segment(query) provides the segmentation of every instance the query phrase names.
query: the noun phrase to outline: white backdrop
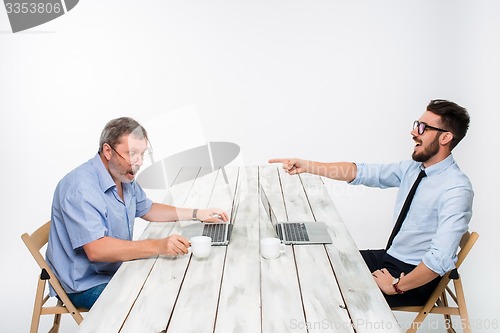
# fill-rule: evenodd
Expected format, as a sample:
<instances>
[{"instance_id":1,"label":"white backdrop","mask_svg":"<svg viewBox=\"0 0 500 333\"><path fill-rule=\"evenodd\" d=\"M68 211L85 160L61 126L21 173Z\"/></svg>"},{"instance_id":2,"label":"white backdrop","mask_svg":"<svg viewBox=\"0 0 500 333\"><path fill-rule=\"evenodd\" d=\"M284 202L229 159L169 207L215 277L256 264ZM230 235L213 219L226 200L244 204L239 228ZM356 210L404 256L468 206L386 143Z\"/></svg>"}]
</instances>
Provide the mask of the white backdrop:
<instances>
[{"instance_id":1,"label":"white backdrop","mask_svg":"<svg viewBox=\"0 0 500 333\"><path fill-rule=\"evenodd\" d=\"M499 242L497 157L493 138L497 136L499 117L495 104L500 78L500 4L495 1L304 1L180 1L82 0L72 11L56 20L22 33L11 34L6 11L0 8L0 57L1 175L2 231L0 235L3 286L0 328L1 332L27 332L29 327L37 269L19 237L24 231L31 231L49 219L52 194L59 179L72 169L92 157L97 150L100 131L109 119L125 114L145 123L171 111L195 107L207 141L232 141L242 148L238 164L265 164L270 157L302 157L307 159L388 162L410 158L413 144L409 133L413 121L421 115L430 99L443 98L457 102L469 110L472 119L469 134L456 149L455 158L472 181L475 191L474 213L470 228L479 232L481 237L462 270L469 309L475 332L497 331L499 289L497 285ZM328 188L359 248L383 246L390 231L395 190L380 191L331 182ZM65 319L61 332L75 332L76 325ZM176 124L165 124L165 131L175 130ZM47 318L42 321L42 328L49 327Z\"/></svg>"}]
</instances>

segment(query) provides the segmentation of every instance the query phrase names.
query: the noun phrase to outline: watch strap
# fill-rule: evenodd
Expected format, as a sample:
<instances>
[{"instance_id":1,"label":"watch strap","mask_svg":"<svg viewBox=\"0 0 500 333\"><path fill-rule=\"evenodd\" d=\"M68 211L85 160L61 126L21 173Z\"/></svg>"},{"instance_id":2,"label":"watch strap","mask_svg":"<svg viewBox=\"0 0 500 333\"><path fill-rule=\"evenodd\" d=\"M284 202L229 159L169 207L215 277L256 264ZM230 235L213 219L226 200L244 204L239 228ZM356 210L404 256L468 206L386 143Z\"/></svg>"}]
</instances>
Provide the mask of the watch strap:
<instances>
[{"instance_id":1,"label":"watch strap","mask_svg":"<svg viewBox=\"0 0 500 333\"><path fill-rule=\"evenodd\" d=\"M396 293L400 295L404 293L404 291L400 290L402 289L399 289L398 285L400 281L400 280L398 277L392 285Z\"/></svg>"}]
</instances>

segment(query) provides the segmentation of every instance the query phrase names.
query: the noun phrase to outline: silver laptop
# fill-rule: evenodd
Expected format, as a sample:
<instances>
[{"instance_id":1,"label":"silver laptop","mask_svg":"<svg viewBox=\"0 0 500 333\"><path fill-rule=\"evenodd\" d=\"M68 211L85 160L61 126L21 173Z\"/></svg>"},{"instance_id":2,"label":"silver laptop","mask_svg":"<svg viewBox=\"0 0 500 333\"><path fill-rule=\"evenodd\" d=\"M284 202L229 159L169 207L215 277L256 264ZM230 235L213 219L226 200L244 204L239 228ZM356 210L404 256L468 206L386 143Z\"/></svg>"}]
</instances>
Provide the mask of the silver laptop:
<instances>
[{"instance_id":1,"label":"silver laptop","mask_svg":"<svg viewBox=\"0 0 500 333\"><path fill-rule=\"evenodd\" d=\"M239 205L239 190L237 187L235 197L232 205L231 214L230 218L228 222L213 223L197 222L183 227L181 232L184 237L190 240L192 237L199 236L207 236L211 237L212 241L212 245L217 246L224 246L229 244L230 239L235 219Z\"/></svg>"},{"instance_id":2,"label":"silver laptop","mask_svg":"<svg viewBox=\"0 0 500 333\"><path fill-rule=\"evenodd\" d=\"M277 236L285 244L293 244L297 245L304 244L329 244L333 242L328 232L328 229L325 223L321 222L291 222L279 223L273 210L270 204L267 196L262 186L260 184L260 194L262 203L268 216L269 217L274 228Z\"/></svg>"}]
</instances>

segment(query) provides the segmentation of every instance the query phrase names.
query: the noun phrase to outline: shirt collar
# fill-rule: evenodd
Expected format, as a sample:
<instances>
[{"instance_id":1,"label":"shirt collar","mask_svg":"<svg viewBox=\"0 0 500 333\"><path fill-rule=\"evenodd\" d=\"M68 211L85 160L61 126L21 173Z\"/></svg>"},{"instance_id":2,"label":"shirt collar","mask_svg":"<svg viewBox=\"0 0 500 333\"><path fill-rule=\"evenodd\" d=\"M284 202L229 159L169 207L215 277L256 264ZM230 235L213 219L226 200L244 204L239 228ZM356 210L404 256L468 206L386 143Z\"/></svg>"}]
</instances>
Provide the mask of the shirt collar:
<instances>
[{"instance_id":1,"label":"shirt collar","mask_svg":"<svg viewBox=\"0 0 500 333\"><path fill-rule=\"evenodd\" d=\"M92 165L96 171L98 176L100 185L103 192L105 192L111 188L116 186L116 185L109 172L104 165L103 161L102 161L100 156L98 152L90 161Z\"/></svg>"},{"instance_id":2,"label":"shirt collar","mask_svg":"<svg viewBox=\"0 0 500 333\"><path fill-rule=\"evenodd\" d=\"M452 153L449 156L440 162L433 165L429 167L425 168L426 175L429 176L435 175L440 173L455 163Z\"/></svg>"}]
</instances>

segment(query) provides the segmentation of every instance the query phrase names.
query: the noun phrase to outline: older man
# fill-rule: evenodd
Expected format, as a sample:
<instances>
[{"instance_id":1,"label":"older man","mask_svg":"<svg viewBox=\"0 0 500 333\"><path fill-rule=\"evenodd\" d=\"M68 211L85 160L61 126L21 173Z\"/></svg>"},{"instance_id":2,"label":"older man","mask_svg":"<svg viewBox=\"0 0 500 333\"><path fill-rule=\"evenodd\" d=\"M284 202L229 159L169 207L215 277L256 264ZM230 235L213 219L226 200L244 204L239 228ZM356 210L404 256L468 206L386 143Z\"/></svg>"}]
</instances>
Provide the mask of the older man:
<instances>
[{"instance_id":1,"label":"older man","mask_svg":"<svg viewBox=\"0 0 500 333\"><path fill-rule=\"evenodd\" d=\"M108 122L101 134L98 152L94 157L65 176L59 183L55 191L52 208L50 233L47 251L47 261L75 306L90 309L123 261L159 255L182 255L188 253L189 241L180 235L174 235L161 239L132 240L134 221L137 216L149 221L170 221L196 219L209 222L228 221L226 213L219 209L201 209L179 208L159 203L153 203L134 179L143 162L144 155L148 150L148 139L146 130L135 120L127 117L122 117Z\"/></svg>"}]
</instances>

